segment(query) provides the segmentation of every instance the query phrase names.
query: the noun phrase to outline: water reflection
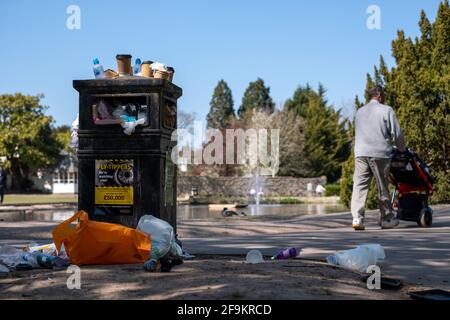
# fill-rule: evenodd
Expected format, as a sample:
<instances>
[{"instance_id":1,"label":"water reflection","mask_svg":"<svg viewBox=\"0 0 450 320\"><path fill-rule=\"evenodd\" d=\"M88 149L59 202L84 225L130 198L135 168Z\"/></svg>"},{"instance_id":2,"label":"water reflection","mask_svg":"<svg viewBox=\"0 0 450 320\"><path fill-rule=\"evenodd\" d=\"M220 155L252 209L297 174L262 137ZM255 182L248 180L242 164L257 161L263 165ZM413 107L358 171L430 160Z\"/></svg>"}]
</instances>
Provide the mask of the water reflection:
<instances>
[{"instance_id":1,"label":"water reflection","mask_svg":"<svg viewBox=\"0 0 450 320\"><path fill-rule=\"evenodd\" d=\"M243 212L248 216L274 215L282 217L282 216L305 215L314 215L347 211L345 207L339 204L295 204L289 205L270 204L266 205L251 205L246 208L231 209L239 213ZM178 214L177 212L178 219L197 219L216 218L221 217L221 208L217 207L211 208L207 205L201 205L195 206L183 205L178 207Z\"/></svg>"},{"instance_id":2,"label":"water reflection","mask_svg":"<svg viewBox=\"0 0 450 320\"><path fill-rule=\"evenodd\" d=\"M346 211L346 208L338 204L298 204L286 205L269 204L265 205L250 205L245 208L229 208L239 213L243 212L248 216L258 216L267 215L276 216L315 215ZM39 211L0 212L0 221L14 222L27 221L36 221L61 222L71 217L76 212L73 210L57 210L55 211L41 210ZM183 220L218 218L222 218L221 211L224 208L215 206L211 208L207 205L198 205L194 206L186 205L179 205L177 213L178 219Z\"/></svg>"},{"instance_id":3,"label":"water reflection","mask_svg":"<svg viewBox=\"0 0 450 320\"><path fill-rule=\"evenodd\" d=\"M75 210L67 210L51 211L43 210L41 211L28 211L4 212L0 213L0 221L14 222L27 221L37 221L60 222L66 220L75 214Z\"/></svg>"}]
</instances>

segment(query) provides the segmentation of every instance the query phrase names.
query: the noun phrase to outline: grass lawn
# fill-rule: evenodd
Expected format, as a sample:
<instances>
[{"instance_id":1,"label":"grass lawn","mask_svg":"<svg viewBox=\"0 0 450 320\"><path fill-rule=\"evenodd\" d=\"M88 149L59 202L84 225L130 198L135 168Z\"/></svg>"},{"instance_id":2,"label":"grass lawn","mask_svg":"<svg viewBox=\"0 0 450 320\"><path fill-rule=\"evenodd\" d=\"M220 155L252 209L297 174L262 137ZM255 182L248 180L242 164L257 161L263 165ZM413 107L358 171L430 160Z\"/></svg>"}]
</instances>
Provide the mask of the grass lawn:
<instances>
[{"instance_id":1,"label":"grass lawn","mask_svg":"<svg viewBox=\"0 0 450 320\"><path fill-rule=\"evenodd\" d=\"M77 203L77 199L78 199L77 195L73 194L5 194L4 201L4 205L13 204L40 204L61 203Z\"/></svg>"}]
</instances>

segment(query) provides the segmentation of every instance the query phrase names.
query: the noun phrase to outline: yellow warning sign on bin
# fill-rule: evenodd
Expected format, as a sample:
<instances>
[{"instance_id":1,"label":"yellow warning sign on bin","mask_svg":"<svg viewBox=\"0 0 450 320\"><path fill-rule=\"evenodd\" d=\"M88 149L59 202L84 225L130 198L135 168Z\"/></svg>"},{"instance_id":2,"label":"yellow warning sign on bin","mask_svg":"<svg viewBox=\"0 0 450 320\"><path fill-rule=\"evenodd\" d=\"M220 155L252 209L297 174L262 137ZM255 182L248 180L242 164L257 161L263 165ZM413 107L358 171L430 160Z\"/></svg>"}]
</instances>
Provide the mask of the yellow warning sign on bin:
<instances>
[{"instance_id":1,"label":"yellow warning sign on bin","mask_svg":"<svg viewBox=\"0 0 450 320\"><path fill-rule=\"evenodd\" d=\"M118 187L104 186L95 186L95 204L114 205L133 205L133 187L129 186Z\"/></svg>"}]
</instances>

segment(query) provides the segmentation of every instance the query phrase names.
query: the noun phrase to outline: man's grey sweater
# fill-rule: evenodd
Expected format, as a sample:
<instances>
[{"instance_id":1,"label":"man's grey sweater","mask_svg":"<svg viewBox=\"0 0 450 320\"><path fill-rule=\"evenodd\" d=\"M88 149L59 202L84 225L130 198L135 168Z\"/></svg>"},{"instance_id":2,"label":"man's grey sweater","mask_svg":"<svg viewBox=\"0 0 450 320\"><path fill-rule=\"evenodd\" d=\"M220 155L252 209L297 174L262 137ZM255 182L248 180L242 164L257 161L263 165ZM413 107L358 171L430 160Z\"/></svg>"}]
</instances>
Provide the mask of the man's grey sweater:
<instances>
[{"instance_id":1,"label":"man's grey sweater","mask_svg":"<svg viewBox=\"0 0 450 320\"><path fill-rule=\"evenodd\" d=\"M355 119L355 157L389 158L392 151L392 147L395 146L401 151L405 151L405 140L402 131L395 113L391 107L380 103L375 100L371 100L370 103L359 109L356 114Z\"/></svg>"}]
</instances>

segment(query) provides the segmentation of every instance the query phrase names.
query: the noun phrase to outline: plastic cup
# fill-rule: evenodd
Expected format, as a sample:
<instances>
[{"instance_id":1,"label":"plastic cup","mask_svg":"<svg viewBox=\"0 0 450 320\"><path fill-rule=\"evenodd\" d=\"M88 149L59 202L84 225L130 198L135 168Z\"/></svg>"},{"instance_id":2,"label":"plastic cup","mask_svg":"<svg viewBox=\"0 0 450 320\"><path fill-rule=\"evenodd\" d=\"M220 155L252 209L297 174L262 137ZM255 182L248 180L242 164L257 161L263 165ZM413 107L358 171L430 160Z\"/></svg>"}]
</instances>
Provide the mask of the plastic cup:
<instances>
[{"instance_id":1,"label":"plastic cup","mask_svg":"<svg viewBox=\"0 0 450 320\"><path fill-rule=\"evenodd\" d=\"M259 250L252 250L248 252L246 258L246 262L252 264L256 264L264 262L264 260L262 254Z\"/></svg>"},{"instance_id":2,"label":"plastic cup","mask_svg":"<svg viewBox=\"0 0 450 320\"><path fill-rule=\"evenodd\" d=\"M118 72L119 76L130 76L132 75L132 71L131 62L132 56L128 54L120 54L116 55L116 58L118 66Z\"/></svg>"}]
</instances>

